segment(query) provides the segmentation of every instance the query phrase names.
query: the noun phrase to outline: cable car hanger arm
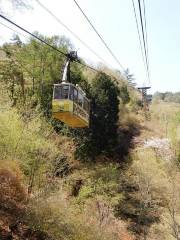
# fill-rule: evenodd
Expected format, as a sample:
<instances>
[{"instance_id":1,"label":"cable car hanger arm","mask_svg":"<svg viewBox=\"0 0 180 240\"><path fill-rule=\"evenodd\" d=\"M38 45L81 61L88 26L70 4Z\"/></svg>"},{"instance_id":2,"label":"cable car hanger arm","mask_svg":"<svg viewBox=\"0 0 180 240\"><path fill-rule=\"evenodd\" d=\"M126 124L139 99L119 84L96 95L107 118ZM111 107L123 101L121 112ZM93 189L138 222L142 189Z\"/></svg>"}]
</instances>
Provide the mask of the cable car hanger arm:
<instances>
[{"instance_id":1,"label":"cable car hanger arm","mask_svg":"<svg viewBox=\"0 0 180 240\"><path fill-rule=\"evenodd\" d=\"M62 83L68 82L67 81L67 75L70 62L70 59L68 58L65 65L63 72Z\"/></svg>"},{"instance_id":2,"label":"cable car hanger arm","mask_svg":"<svg viewBox=\"0 0 180 240\"><path fill-rule=\"evenodd\" d=\"M63 72L62 83L69 82L70 80L70 75L69 77L70 71L70 63L74 61L80 62L79 61L79 60L77 56L77 52L75 51L70 51L67 55L67 59L65 64Z\"/></svg>"}]
</instances>

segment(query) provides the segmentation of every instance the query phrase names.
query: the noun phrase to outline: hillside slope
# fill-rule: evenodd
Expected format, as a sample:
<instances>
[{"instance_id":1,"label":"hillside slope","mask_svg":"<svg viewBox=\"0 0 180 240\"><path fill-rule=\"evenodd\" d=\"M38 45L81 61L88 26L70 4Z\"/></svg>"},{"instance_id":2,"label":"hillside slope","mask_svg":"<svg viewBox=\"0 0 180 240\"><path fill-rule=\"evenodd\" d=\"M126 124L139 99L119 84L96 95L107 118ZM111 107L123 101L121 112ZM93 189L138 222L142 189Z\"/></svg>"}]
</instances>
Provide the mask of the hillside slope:
<instances>
[{"instance_id":1,"label":"hillside slope","mask_svg":"<svg viewBox=\"0 0 180 240\"><path fill-rule=\"evenodd\" d=\"M72 65L71 77L72 83L80 85L91 100L91 123L89 129L72 129L61 122L53 120L51 116L52 85L59 80L59 69L65 64L62 56L36 41L31 39L25 44L14 38L14 43L3 46L7 58L2 60L0 64L0 80L1 84L0 107L0 213L0 239L19 239L88 240L130 240L153 239L164 240L179 239L180 213L179 165L180 157L180 120L179 105L172 103L155 103L151 105L151 121L145 121L141 103L138 91L125 80L122 74L114 70L102 69L109 74L101 72L91 74L76 63ZM54 36L46 39L59 49L66 51L72 47L69 41L61 37Z\"/></svg>"},{"instance_id":2,"label":"hillside slope","mask_svg":"<svg viewBox=\"0 0 180 240\"><path fill-rule=\"evenodd\" d=\"M72 141L66 137L60 137L49 128L46 122L33 112L33 117L29 118L25 126L16 110L8 109L1 111L1 123L0 134L4 136L1 140L1 169L0 173L1 181L0 189L1 193L1 239L8 239L62 239L136 239L177 239L175 229L178 225L179 211L179 183L179 171L177 167L179 139L179 106L163 104L152 106L152 120L141 124L141 135L134 138L135 147L131 151L127 160L123 165L115 163L106 157L101 156L93 163L82 163L72 158L74 149ZM34 154L30 155L30 151L39 155L38 164L34 158ZM175 216L170 215L175 210ZM163 113L168 109L165 117ZM20 141L18 145L15 137Z\"/></svg>"},{"instance_id":3,"label":"hillside slope","mask_svg":"<svg viewBox=\"0 0 180 240\"><path fill-rule=\"evenodd\" d=\"M113 215L113 207L122 196L119 190L120 169L118 164L112 159L105 156L100 156L93 162L84 162L80 161L74 157L76 147L71 138L59 134L54 131L52 127L39 112L39 109L27 109L22 112L11 106L11 102L6 98L2 98L1 102L0 119L0 150L1 154L0 167L0 190L1 194L0 205L0 239L75 239L79 240L92 239L133 239L127 229L127 225L124 221L116 219Z\"/></svg>"}]
</instances>

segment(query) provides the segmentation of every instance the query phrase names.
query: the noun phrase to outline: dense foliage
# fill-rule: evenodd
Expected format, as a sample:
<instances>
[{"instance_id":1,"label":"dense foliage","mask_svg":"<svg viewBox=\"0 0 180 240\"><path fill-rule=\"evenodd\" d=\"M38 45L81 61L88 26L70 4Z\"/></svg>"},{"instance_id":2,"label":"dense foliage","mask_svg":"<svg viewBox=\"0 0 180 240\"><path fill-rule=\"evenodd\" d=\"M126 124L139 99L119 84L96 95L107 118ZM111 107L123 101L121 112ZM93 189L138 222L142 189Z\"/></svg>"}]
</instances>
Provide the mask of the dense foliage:
<instances>
[{"instance_id":1,"label":"dense foliage","mask_svg":"<svg viewBox=\"0 0 180 240\"><path fill-rule=\"evenodd\" d=\"M119 163L123 161L124 152L128 155L128 151L132 137L131 131L136 124L133 115L129 118L129 109L136 109L138 97L133 89L124 79L118 78L118 83L110 73L101 72L89 74L80 64L72 62L71 67L71 82L82 87L91 101L91 108L90 127L86 129L73 129L61 122L52 119L51 114L52 86L61 80L65 58L57 52L31 38L24 44L16 34L10 43L5 43L0 50L0 79L2 93L0 97L2 108L0 112L0 151L1 155L0 168L5 165L5 181L7 181L8 199L12 189L20 189L24 195L23 199L14 199L13 211L20 213L19 217L23 223L23 227L30 226L28 232L20 230L22 225L17 224L10 234L20 238L26 235L35 239L59 239L59 238L76 240L107 239L132 239L128 232L124 223L116 219L111 208L121 199L121 195L118 191L119 187ZM39 36L65 53L74 48L69 40L64 37L47 37L40 35ZM15 179L15 186L6 180L7 177ZM11 226L10 220L14 222L16 215L6 221ZM0 213L0 222L4 217L5 212ZM94 210L89 217L89 209ZM115 164L114 159L119 159ZM82 208L84 203L87 208ZM4 172L0 172L3 178ZM6 204L3 199L2 205ZM82 171L77 171L79 167ZM11 201L7 202L11 206ZM21 213L18 208L22 208ZM78 211L79 207L83 211ZM27 197L29 201L25 202Z\"/></svg>"},{"instance_id":2,"label":"dense foliage","mask_svg":"<svg viewBox=\"0 0 180 240\"><path fill-rule=\"evenodd\" d=\"M63 67L65 62L65 57L61 55L47 46L40 43L33 39L29 39L28 43L22 43L19 36L15 35L11 44L5 44L2 49L2 53L7 54L0 67L2 81L7 84L10 97L12 101L12 105L20 109L27 104L34 108L39 106L39 108L47 119L59 133L73 136L77 146L76 156L83 158L93 158L102 153L112 155L117 145L117 136L119 108L119 99L124 105L130 101L130 96L128 90L127 85L123 84L119 87L110 76L100 72L91 78L91 85L87 80L83 72L82 66L76 63L71 63L71 82L75 84L79 84L84 90L91 101L91 111L90 128L83 130L72 130L62 123L51 118L51 110L52 90L53 84L61 81ZM67 52L72 49L72 45L69 40L64 37L55 36L50 38L45 37L36 33L38 36L62 51Z\"/></svg>"},{"instance_id":3,"label":"dense foliage","mask_svg":"<svg viewBox=\"0 0 180 240\"><path fill-rule=\"evenodd\" d=\"M77 155L86 158L93 158L101 153L108 154L112 153L117 144L117 127L119 106L119 102L118 98L119 90L112 81L110 77L103 73L98 73L93 80L90 92L91 96L91 110L90 129L86 130L75 131L76 141L77 139L78 146Z\"/></svg>"}]
</instances>

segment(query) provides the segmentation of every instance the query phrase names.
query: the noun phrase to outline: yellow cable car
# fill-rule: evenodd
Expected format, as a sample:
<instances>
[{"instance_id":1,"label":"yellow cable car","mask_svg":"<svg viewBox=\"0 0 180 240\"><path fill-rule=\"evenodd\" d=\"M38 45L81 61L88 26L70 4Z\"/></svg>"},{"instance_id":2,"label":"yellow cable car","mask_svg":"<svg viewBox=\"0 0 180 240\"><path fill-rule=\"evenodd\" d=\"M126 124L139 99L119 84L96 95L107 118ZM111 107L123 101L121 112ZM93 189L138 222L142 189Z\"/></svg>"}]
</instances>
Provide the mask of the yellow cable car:
<instances>
[{"instance_id":1,"label":"yellow cable car","mask_svg":"<svg viewBox=\"0 0 180 240\"><path fill-rule=\"evenodd\" d=\"M74 52L71 52L66 63L64 70L63 76L62 83L56 84L54 84L53 98L52 103L52 114L53 118L57 119L65 123L69 126L75 128L80 128L89 127L90 103L83 90L77 85L76 86L73 84L66 81L68 73L68 71L70 71L69 67L70 61L74 60Z\"/></svg>"}]
</instances>

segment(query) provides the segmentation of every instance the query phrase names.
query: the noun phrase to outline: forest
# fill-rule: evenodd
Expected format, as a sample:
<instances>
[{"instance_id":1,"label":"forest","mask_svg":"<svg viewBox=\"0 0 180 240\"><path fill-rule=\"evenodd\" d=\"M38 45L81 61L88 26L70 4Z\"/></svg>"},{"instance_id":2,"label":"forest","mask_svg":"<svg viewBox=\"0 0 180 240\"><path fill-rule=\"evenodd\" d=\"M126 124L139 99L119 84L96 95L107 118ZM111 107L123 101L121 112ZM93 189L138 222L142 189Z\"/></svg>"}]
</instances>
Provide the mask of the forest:
<instances>
[{"instance_id":1,"label":"forest","mask_svg":"<svg viewBox=\"0 0 180 240\"><path fill-rule=\"evenodd\" d=\"M154 101L160 101L169 102L180 103L180 92L173 93L171 92L163 92L165 93L161 92L158 92L154 93Z\"/></svg>"}]
</instances>

